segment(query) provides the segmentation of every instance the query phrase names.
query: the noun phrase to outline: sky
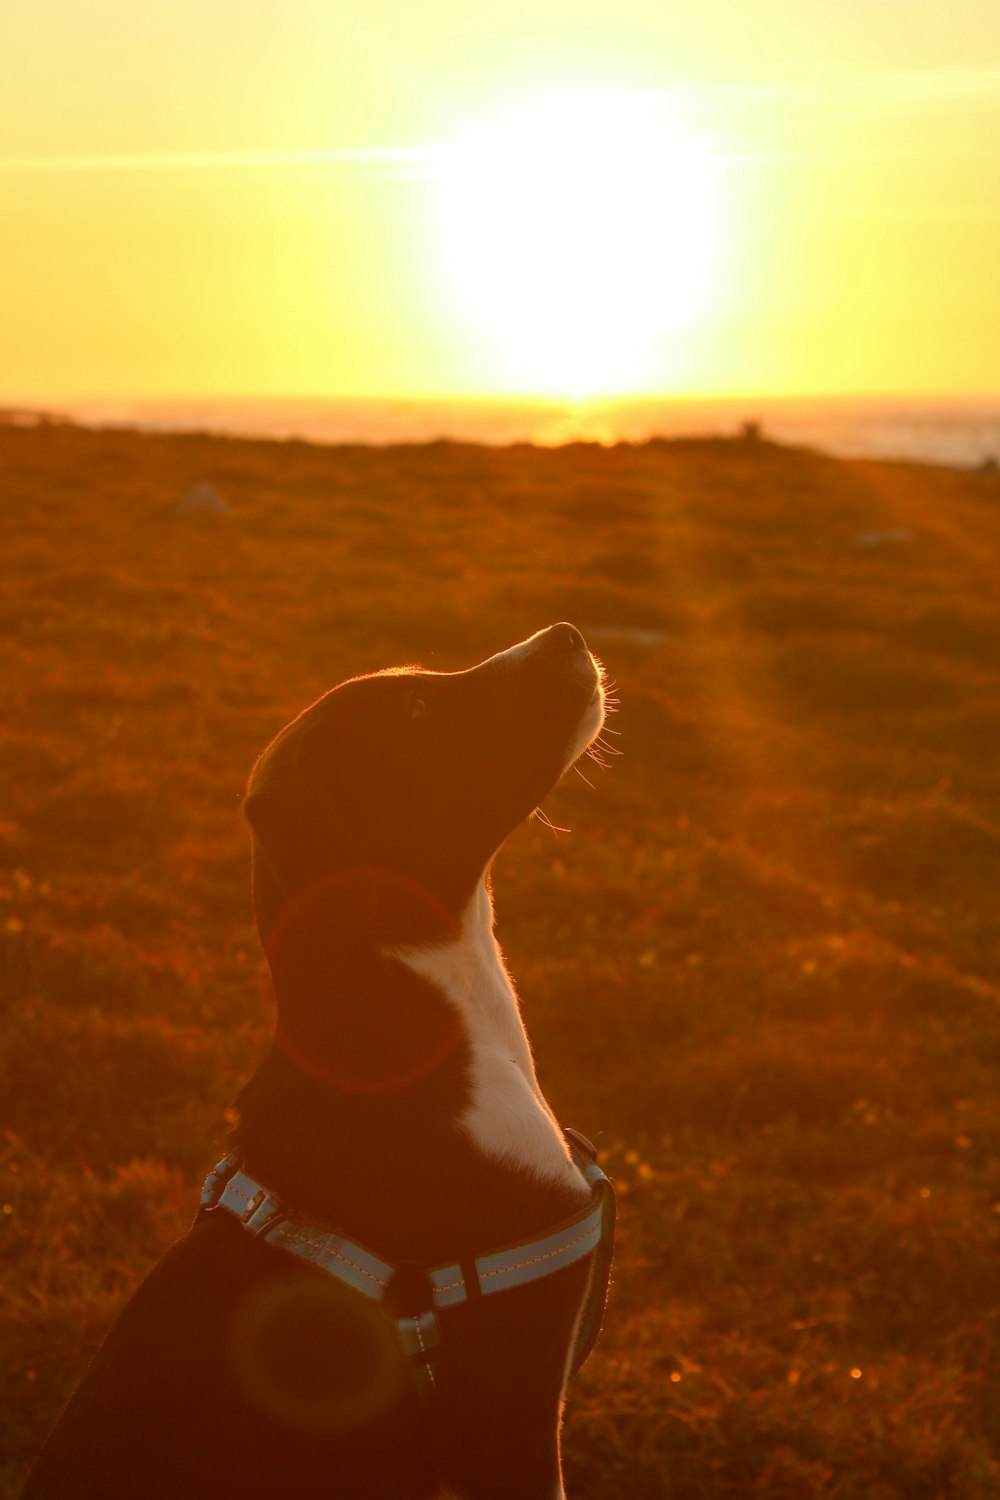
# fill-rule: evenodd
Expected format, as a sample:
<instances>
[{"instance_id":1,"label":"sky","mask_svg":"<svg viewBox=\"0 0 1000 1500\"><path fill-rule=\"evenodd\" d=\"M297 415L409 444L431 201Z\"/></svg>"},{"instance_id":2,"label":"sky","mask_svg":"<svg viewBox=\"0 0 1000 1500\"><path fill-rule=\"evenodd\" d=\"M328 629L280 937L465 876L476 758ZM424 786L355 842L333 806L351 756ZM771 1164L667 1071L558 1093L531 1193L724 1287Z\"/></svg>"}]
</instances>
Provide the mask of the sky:
<instances>
[{"instance_id":1,"label":"sky","mask_svg":"<svg viewBox=\"0 0 1000 1500\"><path fill-rule=\"evenodd\" d=\"M1000 396L1000 3L980 0L704 0L683 7L652 0L515 0L481 9L456 0L5 0L0 10L0 403L209 397L540 397L898 395L966 398Z\"/></svg>"}]
</instances>

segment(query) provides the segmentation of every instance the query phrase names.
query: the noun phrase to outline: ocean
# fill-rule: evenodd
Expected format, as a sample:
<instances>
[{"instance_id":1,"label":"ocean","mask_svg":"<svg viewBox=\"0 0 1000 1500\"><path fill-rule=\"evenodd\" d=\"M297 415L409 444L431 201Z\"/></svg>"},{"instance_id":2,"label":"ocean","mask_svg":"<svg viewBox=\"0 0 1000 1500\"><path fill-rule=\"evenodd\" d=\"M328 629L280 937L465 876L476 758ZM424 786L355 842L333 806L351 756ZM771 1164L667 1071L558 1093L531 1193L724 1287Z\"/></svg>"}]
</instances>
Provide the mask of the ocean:
<instances>
[{"instance_id":1,"label":"ocean","mask_svg":"<svg viewBox=\"0 0 1000 1500\"><path fill-rule=\"evenodd\" d=\"M758 400L750 398L704 401L649 399L573 405L520 401L292 399L88 402L62 408L64 414L86 425L135 427L146 430L203 431L258 438L299 439L323 443L380 445L448 440L502 446L517 443L556 446L576 441L641 443L657 437L732 436L753 423L763 437L847 457L902 459L965 467L1000 464L1000 399L967 401L860 399Z\"/></svg>"}]
</instances>

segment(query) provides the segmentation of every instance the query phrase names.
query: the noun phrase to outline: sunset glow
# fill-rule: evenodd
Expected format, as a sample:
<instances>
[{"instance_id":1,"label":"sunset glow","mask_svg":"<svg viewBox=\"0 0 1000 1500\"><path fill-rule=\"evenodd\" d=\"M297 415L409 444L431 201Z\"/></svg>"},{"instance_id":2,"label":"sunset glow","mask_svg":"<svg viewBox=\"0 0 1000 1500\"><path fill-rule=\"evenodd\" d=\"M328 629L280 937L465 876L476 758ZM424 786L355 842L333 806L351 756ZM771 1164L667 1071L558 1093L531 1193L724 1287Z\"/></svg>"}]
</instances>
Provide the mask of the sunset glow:
<instances>
[{"instance_id":1,"label":"sunset glow","mask_svg":"<svg viewBox=\"0 0 1000 1500\"><path fill-rule=\"evenodd\" d=\"M389 3L363 19L304 0L279 8L247 0L236 23L229 5L52 0L0 13L5 92L0 142L0 400L190 396L444 397L830 394L992 396L998 387L1000 223L1000 8L959 0L952 7L764 0L749 19L713 5L678 14L624 0L513 2L473 27L456 0L437 0L431 11Z\"/></svg>"}]
</instances>

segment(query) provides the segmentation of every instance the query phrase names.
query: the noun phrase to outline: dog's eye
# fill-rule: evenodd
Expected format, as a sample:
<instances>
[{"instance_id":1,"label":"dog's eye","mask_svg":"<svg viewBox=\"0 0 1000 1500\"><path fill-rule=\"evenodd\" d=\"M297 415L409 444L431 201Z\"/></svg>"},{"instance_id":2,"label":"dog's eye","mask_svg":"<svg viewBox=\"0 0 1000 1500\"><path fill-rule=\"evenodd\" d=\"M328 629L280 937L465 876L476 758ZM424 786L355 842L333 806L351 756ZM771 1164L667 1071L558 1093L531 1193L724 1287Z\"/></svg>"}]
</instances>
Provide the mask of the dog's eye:
<instances>
[{"instance_id":1,"label":"dog's eye","mask_svg":"<svg viewBox=\"0 0 1000 1500\"><path fill-rule=\"evenodd\" d=\"M428 702L423 698L416 696L411 699L410 708L411 718L415 719L425 716L431 711Z\"/></svg>"}]
</instances>

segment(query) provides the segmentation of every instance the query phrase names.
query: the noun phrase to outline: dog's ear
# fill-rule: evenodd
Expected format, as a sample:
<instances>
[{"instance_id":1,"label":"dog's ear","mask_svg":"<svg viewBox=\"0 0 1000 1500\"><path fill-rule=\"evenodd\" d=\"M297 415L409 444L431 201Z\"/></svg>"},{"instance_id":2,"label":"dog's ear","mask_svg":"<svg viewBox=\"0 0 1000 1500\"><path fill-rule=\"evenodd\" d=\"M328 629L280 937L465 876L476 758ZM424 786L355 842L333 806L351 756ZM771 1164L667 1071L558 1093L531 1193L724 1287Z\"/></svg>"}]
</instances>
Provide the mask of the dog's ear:
<instances>
[{"instance_id":1,"label":"dog's ear","mask_svg":"<svg viewBox=\"0 0 1000 1500\"><path fill-rule=\"evenodd\" d=\"M313 775L298 769L262 778L245 799L244 810L253 833L253 896L258 927L266 946L278 919L295 908L322 906L325 921L340 926L361 926L375 919L375 885L355 838L351 835L327 788Z\"/></svg>"}]
</instances>

